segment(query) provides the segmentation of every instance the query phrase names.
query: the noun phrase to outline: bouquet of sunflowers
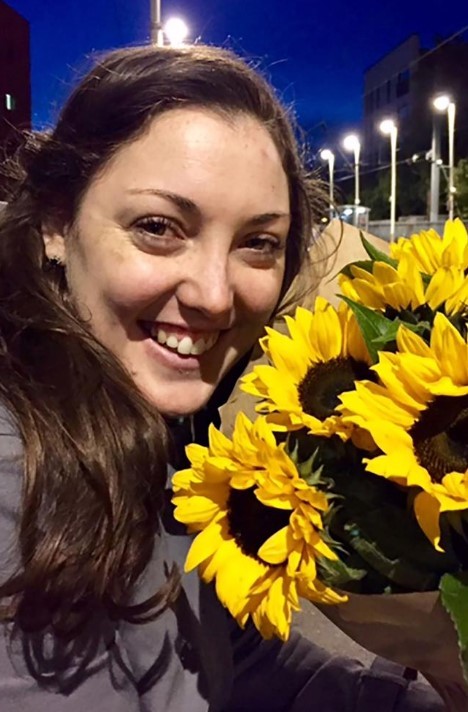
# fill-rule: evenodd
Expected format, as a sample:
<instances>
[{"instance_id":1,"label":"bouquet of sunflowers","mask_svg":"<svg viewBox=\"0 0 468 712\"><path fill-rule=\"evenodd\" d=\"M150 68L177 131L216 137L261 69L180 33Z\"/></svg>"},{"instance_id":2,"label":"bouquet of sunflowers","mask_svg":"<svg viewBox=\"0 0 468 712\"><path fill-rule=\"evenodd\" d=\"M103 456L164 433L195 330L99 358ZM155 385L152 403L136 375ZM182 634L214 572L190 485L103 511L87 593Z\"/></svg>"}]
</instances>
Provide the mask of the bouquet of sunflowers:
<instances>
[{"instance_id":1,"label":"bouquet of sunflowers","mask_svg":"<svg viewBox=\"0 0 468 712\"><path fill-rule=\"evenodd\" d=\"M378 607L387 603L408 630L421 613L422 628L445 638L443 644L457 640L465 673L468 668L468 237L461 221L448 222L442 238L432 230L392 243L388 256L362 238L368 259L348 265L340 275L341 303L336 309L319 296L312 311L298 307L294 317L285 317L288 334L270 329L260 343L268 361L244 377L242 389L256 399L258 416L253 422L240 412L230 438L211 426L208 448L193 444L186 451L192 467L174 475L175 517L196 533L186 563L187 570L197 568L204 581L214 581L219 599L243 627L250 617L263 636L288 638L294 611L299 611L301 597L327 606L331 618L366 645L359 632L370 623L374 640L394 621Z\"/></svg>"}]
</instances>

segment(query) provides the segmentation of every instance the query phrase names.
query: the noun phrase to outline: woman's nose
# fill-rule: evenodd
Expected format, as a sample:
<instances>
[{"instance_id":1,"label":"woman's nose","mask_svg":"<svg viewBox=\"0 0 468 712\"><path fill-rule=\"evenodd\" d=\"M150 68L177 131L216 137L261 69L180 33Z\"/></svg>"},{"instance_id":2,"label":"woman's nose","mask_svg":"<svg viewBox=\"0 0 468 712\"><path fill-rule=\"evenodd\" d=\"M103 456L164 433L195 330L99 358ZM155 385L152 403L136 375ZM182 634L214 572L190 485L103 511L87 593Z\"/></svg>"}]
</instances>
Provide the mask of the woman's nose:
<instances>
[{"instance_id":1,"label":"woman's nose","mask_svg":"<svg viewBox=\"0 0 468 712\"><path fill-rule=\"evenodd\" d=\"M229 263L228 255L206 255L200 254L196 259L192 258L187 266L186 273L180 283L177 292L178 300L189 308L199 311L212 318L220 318L228 316L233 308L234 300L234 291Z\"/></svg>"}]
</instances>

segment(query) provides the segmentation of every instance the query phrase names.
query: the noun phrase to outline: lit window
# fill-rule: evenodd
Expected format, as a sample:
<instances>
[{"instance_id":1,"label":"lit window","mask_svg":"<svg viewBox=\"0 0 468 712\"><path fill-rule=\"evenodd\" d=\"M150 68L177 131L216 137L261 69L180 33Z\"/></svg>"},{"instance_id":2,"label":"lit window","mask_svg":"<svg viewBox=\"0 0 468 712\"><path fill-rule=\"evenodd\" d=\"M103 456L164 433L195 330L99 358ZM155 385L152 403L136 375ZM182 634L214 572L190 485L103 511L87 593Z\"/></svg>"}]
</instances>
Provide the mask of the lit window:
<instances>
[{"instance_id":1,"label":"lit window","mask_svg":"<svg viewBox=\"0 0 468 712\"><path fill-rule=\"evenodd\" d=\"M7 93L5 95L5 106L7 110L11 111L15 109L15 100L14 98L11 94Z\"/></svg>"}]
</instances>

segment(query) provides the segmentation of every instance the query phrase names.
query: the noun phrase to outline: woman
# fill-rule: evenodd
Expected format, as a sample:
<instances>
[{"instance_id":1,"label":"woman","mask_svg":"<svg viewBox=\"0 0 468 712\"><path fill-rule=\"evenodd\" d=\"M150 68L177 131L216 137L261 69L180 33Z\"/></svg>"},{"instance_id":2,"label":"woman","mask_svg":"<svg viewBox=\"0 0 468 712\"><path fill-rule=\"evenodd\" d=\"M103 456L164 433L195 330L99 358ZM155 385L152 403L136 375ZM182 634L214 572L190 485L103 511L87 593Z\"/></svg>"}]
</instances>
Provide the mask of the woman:
<instances>
[{"instance_id":1,"label":"woman","mask_svg":"<svg viewBox=\"0 0 468 712\"><path fill-rule=\"evenodd\" d=\"M177 464L186 437L203 439L207 424L226 397L264 325L275 315L303 261L313 220L313 186L308 185L285 113L262 78L226 51L201 47L179 50L145 47L111 53L96 65L73 93L51 135L29 139L18 159L16 179L0 225L1 423L1 511L3 635L0 651L0 695L2 711L188 710L435 710L441 707L429 689L390 672L365 671L358 663L332 657L295 635L287 645L259 640L254 630L240 631L195 574L178 580L189 540L164 508L166 430L158 411L173 425L172 462Z\"/></svg>"}]
</instances>

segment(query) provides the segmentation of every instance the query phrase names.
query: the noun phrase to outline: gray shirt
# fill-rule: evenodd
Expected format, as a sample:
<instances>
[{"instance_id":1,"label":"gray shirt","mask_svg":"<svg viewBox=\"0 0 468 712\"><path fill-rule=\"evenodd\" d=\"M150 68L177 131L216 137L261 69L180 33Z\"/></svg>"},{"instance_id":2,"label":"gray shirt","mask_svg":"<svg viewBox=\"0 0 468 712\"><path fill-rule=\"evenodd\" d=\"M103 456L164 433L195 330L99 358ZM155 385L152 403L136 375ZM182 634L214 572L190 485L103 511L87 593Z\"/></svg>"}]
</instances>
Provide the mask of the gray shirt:
<instances>
[{"instance_id":1,"label":"gray shirt","mask_svg":"<svg viewBox=\"0 0 468 712\"><path fill-rule=\"evenodd\" d=\"M444 708L437 695L428 686L404 678L401 669L391 664L378 664L367 670L360 662L330 654L293 632L288 643L262 640L252 626L242 631L219 604L212 588L201 583L197 574L184 575L182 592L175 606L167 610L155 621L137 625L109 620L105 610L98 610L80 637L70 645L59 641L49 634L27 635L3 625L0 632L0 712L263 712L314 712L441 712ZM21 498L22 476L22 444L5 411L0 410L0 573L2 582L18 567L20 561L16 536ZM176 561L181 568L191 539L175 526L156 539L152 558L137 588L135 602L146 600L164 581L164 566Z\"/></svg>"}]
</instances>

